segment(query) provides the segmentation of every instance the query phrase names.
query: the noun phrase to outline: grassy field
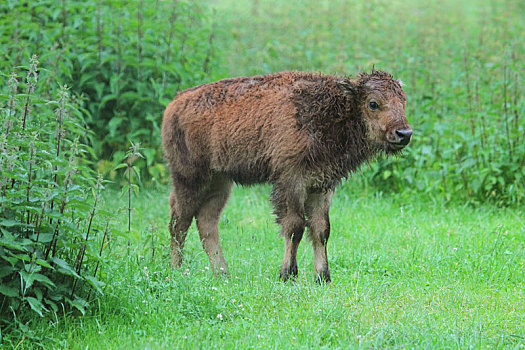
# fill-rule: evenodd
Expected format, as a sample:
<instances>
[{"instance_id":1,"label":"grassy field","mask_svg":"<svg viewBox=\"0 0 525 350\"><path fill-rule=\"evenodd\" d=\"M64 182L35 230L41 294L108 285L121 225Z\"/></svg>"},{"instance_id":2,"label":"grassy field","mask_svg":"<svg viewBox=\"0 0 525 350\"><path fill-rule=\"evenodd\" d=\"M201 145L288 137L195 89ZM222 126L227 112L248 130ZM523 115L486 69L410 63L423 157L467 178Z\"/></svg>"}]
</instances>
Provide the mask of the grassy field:
<instances>
[{"instance_id":1,"label":"grassy field","mask_svg":"<svg viewBox=\"0 0 525 350\"><path fill-rule=\"evenodd\" d=\"M60 317L53 321L35 320L33 335L46 347L103 349L112 348L237 348L388 347L523 347L525 343L525 230L521 210L449 205L422 198L390 197L353 191L351 179L336 195L331 211L332 227L329 252L333 283L322 287L314 281L311 249L307 240L302 242L298 256L300 275L295 283L279 283L278 276L283 247L270 211L268 187L235 188L220 225L221 242L232 275L227 279L214 278L194 225L190 229L186 252L186 260L181 270L169 270L168 236L165 227L168 220L167 190L142 193L135 203L134 221L141 234L135 237L127 254L125 237L114 237L106 250L108 262L101 272L101 278L106 284L105 293L86 316ZM125 206L116 192L107 195L106 206ZM30 348L33 344L29 338L20 342L20 348ZM150 224L155 225L154 244L151 244ZM126 218L123 213L120 224L126 227Z\"/></svg>"},{"instance_id":2,"label":"grassy field","mask_svg":"<svg viewBox=\"0 0 525 350\"><path fill-rule=\"evenodd\" d=\"M294 283L281 283L278 278L284 246L269 205L270 186L235 187L219 226L223 251L231 273L229 279L214 278L194 224L190 228L183 267L176 271L169 269L168 198L167 177L160 159L161 147L146 143L142 168L152 179L143 178L143 183L157 184L156 189L140 188L132 203L132 231L128 234L127 197L115 189L106 190L100 209L116 212L111 239L103 251L104 260L97 276L104 284L104 295L91 295L91 305L84 316L68 308L40 316L25 313L18 330L9 319L0 333L0 345L19 349L46 348L96 349L201 348L525 348L525 224L524 220L525 138L523 80L525 76L523 34L525 28L523 0L440 1L386 0L354 1L337 0L263 1L202 1L212 35L197 32L199 15L190 5L180 9L198 17L186 17L192 27L178 22L173 49L180 56L171 73L185 76L176 87L231 77L295 69L349 75L374 67L392 72L406 83L408 121L415 130L414 139L402 157L383 159L366 166L337 189L331 209L331 237L327 248L333 283L327 286L314 282L312 249L306 237L298 248L299 277ZM159 3L140 2L127 13L126 30L140 43L140 15L131 12L149 4L143 35L154 43L167 36L157 32L157 19L176 18L176 5L168 18L152 12ZM130 134L115 132L115 154L126 152L131 137L159 139L159 118L147 113L148 126ZM117 71L109 81L120 81L133 66L135 39L124 46L131 52L123 55L128 71L122 71L121 56L103 61ZM91 23L91 29L121 28L120 16L101 12L99 5L89 1L103 27ZM127 183L122 170L111 171L120 161L101 159L97 166L118 185ZM118 125L123 119L108 112L105 117L118 121L96 120L103 128ZM170 71L171 33L161 67ZM82 3L75 2L77 17L67 18L76 26L81 24ZM146 105L152 100L165 104L156 94L139 94ZM87 65L77 74L99 72L103 66ZM150 91L150 79L142 79L139 91ZM102 239L101 231L89 237L96 247ZM209 71L199 72L203 60L211 58ZM165 81L167 76L147 69L143 72ZM108 40L106 49L113 51L118 40ZM136 94L126 94L127 102L135 103ZM100 112L101 106L94 102L88 108ZM145 60L142 68L160 66ZM152 44L148 52L156 53L159 46ZM195 30L196 39L183 33ZM15 54L20 43L9 46ZM71 35L72 43L84 43ZM131 109L121 112L132 118ZM65 75L68 69L54 67ZM99 45L93 35L91 45ZM109 85L94 79L101 86Z\"/></svg>"}]
</instances>

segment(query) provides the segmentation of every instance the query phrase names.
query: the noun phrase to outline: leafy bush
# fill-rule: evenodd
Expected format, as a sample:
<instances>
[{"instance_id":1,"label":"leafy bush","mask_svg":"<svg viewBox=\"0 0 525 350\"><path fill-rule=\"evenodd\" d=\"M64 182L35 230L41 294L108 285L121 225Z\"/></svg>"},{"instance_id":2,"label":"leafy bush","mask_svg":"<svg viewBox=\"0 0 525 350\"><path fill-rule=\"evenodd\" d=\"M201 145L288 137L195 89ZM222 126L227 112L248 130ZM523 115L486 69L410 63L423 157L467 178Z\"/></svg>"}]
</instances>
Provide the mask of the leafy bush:
<instances>
[{"instance_id":1,"label":"leafy bush","mask_svg":"<svg viewBox=\"0 0 525 350\"><path fill-rule=\"evenodd\" d=\"M82 1L78 0L25 2L9 0L0 5L0 29L3 51L0 69L17 65L35 51L48 70L43 79L48 83L56 79L66 83L85 100L87 122L94 152L101 158L97 166L104 173L109 173L124 156L124 151L132 140L142 143L148 179L164 181L165 176L160 143L160 126L164 107L180 89L201 83L213 71L211 62L213 39L213 33L206 19L204 10L196 2L174 1Z\"/></svg>"},{"instance_id":2,"label":"leafy bush","mask_svg":"<svg viewBox=\"0 0 525 350\"><path fill-rule=\"evenodd\" d=\"M19 67L9 77L8 92L0 95L1 114L0 119L0 313L2 320L18 319L29 308L41 316L48 312L56 312L76 308L83 313L88 302L89 288L101 293L101 283L95 278L101 253L100 237L107 238L108 226L102 219L106 214L98 212L97 203L102 186L102 179L95 177L86 156L92 151L86 144L86 128L80 103L69 91L67 87L43 86L43 94L37 85L38 60L34 55L28 67ZM18 75L27 69L27 77L23 83ZM56 94L56 99L50 100L42 96Z\"/></svg>"}]
</instances>

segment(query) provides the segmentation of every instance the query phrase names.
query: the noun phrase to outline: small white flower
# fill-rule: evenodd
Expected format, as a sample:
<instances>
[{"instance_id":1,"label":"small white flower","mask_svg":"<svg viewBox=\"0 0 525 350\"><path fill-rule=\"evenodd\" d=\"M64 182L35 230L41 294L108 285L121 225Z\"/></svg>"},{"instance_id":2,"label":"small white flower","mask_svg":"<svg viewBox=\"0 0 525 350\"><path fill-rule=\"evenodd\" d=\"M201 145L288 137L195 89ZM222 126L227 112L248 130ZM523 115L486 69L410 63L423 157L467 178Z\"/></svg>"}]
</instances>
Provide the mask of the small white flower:
<instances>
[{"instance_id":1,"label":"small white flower","mask_svg":"<svg viewBox=\"0 0 525 350\"><path fill-rule=\"evenodd\" d=\"M221 315L220 312L217 316L218 319L222 321L223 319L222 313Z\"/></svg>"},{"instance_id":2,"label":"small white flower","mask_svg":"<svg viewBox=\"0 0 525 350\"><path fill-rule=\"evenodd\" d=\"M186 269L184 273L185 275L189 275L190 273L189 269Z\"/></svg>"},{"instance_id":3,"label":"small white flower","mask_svg":"<svg viewBox=\"0 0 525 350\"><path fill-rule=\"evenodd\" d=\"M214 286L212 286L211 289L217 291L218 289Z\"/></svg>"},{"instance_id":4,"label":"small white flower","mask_svg":"<svg viewBox=\"0 0 525 350\"><path fill-rule=\"evenodd\" d=\"M207 266L206 265L205 270L209 270L209 267Z\"/></svg>"}]
</instances>

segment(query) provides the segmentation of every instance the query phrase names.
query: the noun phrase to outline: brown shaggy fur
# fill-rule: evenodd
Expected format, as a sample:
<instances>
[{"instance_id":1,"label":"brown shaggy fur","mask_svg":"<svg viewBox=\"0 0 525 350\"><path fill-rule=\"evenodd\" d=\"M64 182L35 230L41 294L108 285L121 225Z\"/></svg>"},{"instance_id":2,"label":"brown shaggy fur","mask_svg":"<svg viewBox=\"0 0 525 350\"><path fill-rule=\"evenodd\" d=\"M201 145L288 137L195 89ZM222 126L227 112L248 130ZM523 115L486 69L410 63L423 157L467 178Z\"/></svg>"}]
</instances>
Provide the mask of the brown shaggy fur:
<instances>
[{"instance_id":1,"label":"brown shaggy fur","mask_svg":"<svg viewBox=\"0 0 525 350\"><path fill-rule=\"evenodd\" d=\"M245 185L268 182L273 185L271 200L285 240L285 254L281 272L282 280L297 275L297 248L307 225L314 250L314 267L320 279L330 281L326 249L330 229L328 213L333 191L343 178L379 153L396 153L405 145L400 145L396 130L410 130L404 114L406 99L399 82L394 80L390 74L373 70L371 74L362 73L354 82L345 77L299 72L285 72L261 76L227 79L195 87L179 93L166 109L162 129L162 140L173 181L174 188L170 198L171 214L170 230L173 268L180 266L186 233L195 216L203 246L215 271L227 271L218 236L218 222L234 182ZM372 99L379 105L379 109L372 110L369 104Z\"/></svg>"}]
</instances>

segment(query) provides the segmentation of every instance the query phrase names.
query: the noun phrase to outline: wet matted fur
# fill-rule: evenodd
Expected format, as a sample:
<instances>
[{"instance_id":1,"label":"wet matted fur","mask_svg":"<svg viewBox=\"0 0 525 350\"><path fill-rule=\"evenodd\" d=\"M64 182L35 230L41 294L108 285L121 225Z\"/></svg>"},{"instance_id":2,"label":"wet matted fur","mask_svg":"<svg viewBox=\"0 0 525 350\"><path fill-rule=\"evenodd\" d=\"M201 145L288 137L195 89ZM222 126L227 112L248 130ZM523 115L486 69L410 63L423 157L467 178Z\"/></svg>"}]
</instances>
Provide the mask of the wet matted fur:
<instances>
[{"instance_id":1,"label":"wet matted fur","mask_svg":"<svg viewBox=\"0 0 525 350\"><path fill-rule=\"evenodd\" d=\"M271 199L285 244L285 254L280 274L282 279L297 275L297 248L307 225L314 251L314 267L321 280L330 281L326 249L330 228L328 211L335 188L350 173L380 153L391 154L397 152L409 142L400 143L399 131L412 133L404 114L406 97L399 82L386 72L372 70L372 74L362 73L354 81L346 77L300 72L284 72L261 76L227 79L191 88L178 94L165 110L162 128L162 140L174 187L170 197L171 262L173 267L180 267L186 232L195 217L203 246L215 271L227 271L218 236L218 222L234 182L244 185L266 182L273 184Z\"/></svg>"}]
</instances>

